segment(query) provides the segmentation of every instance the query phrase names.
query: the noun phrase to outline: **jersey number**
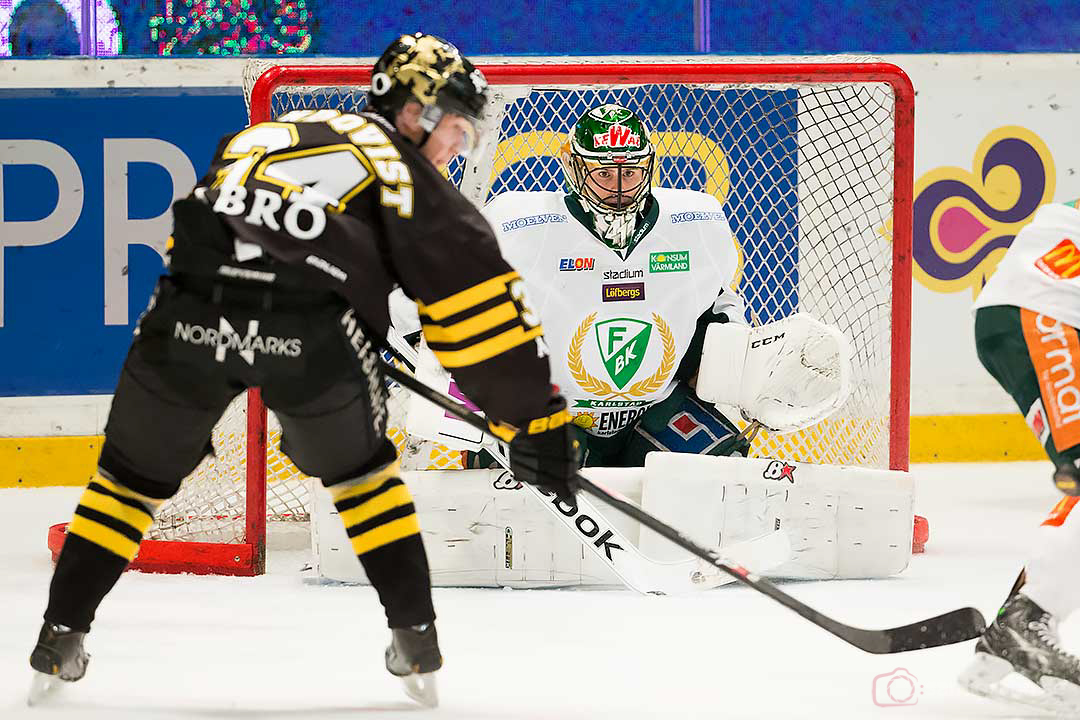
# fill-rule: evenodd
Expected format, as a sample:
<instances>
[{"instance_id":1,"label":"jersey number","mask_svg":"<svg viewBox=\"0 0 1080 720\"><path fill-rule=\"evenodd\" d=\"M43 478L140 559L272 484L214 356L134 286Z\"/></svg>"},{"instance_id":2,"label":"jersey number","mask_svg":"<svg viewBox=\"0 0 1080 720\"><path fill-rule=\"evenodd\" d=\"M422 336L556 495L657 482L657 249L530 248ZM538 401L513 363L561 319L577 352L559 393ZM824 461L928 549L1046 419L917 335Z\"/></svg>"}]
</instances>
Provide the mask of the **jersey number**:
<instances>
[{"instance_id":1,"label":"jersey number","mask_svg":"<svg viewBox=\"0 0 1080 720\"><path fill-rule=\"evenodd\" d=\"M293 123L266 122L239 132L228 144L222 154L222 159L234 159L233 163L222 170L216 184L226 194L247 182L254 168L255 178L279 187L282 198L328 209L335 212L343 211L347 202L371 183L374 178L369 162L355 145L345 143L278 154L263 161L265 155L293 147L299 143L299 135Z\"/></svg>"}]
</instances>

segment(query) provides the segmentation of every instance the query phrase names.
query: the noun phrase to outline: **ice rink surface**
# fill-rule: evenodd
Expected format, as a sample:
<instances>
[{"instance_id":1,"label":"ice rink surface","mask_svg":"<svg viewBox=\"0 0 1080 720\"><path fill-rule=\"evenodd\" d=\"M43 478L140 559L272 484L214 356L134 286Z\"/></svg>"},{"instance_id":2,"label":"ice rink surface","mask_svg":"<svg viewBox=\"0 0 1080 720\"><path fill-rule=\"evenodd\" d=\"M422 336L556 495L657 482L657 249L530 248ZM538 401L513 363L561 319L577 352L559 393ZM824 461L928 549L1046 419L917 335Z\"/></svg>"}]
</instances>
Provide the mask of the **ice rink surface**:
<instances>
[{"instance_id":1,"label":"ice rink surface","mask_svg":"<svg viewBox=\"0 0 1080 720\"><path fill-rule=\"evenodd\" d=\"M954 681L973 651L973 643L888 657L863 654L747 588L727 587L690 597L642 597L627 591L532 591L440 589L434 593L445 666L439 677L442 707L430 712L411 703L383 668L382 654L388 638L380 606L371 588L311 585L302 580L303 557L291 552L272 559L268 575L252 579L126 574L102 607L86 646L93 657L86 677L44 707L27 709L24 699L31 679L27 659L41 622L51 567L45 541L48 525L70 519L80 489L0 489L0 718L144 720L149 718L371 720L419 713L451 720L698 718L1045 718L1038 710L1017 710L968 695ZM894 626L970 604L992 617L1011 585L1041 521L1059 497L1050 484L1048 463L916 466L918 512L930 518L931 543L901 576L889 580L786 583L784 589L839 620L868 627ZM901 667L917 682L913 705L884 707L887 676ZM1080 646L1080 621L1065 626L1067 646ZM892 694L902 700L912 687L898 679Z\"/></svg>"}]
</instances>

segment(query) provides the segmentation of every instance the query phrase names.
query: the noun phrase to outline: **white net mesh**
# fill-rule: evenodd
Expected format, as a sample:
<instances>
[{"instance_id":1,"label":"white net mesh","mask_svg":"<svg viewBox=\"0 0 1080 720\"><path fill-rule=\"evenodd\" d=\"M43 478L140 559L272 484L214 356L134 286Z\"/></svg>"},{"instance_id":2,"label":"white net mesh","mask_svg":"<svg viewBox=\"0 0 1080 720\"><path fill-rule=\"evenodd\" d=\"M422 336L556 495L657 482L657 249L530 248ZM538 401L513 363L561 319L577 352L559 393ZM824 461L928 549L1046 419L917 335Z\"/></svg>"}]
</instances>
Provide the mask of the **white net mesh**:
<instances>
[{"instance_id":1,"label":"white net mesh","mask_svg":"<svg viewBox=\"0 0 1080 720\"><path fill-rule=\"evenodd\" d=\"M895 159L893 90L885 83L835 82L771 83L749 78L746 83L504 86L492 87L485 154L470 164L454 161L448 177L478 204L509 190L558 190L564 186L557 153L578 116L599 103L617 102L635 110L650 128L657 155L655 185L709 192L722 202L743 257L738 289L746 300L752 322L762 324L802 311L838 328L850 339L854 352L851 397L835 416L808 431L781 436L758 433L753 453L796 460L875 467L888 467L891 345L893 176ZM228 453L186 483L204 508L215 517L242 506L243 476ZM296 109L334 108L348 113L364 108L366 88L353 86L279 87L272 96L271 117ZM461 468L460 453L409 438L404 434L404 397L391 397L391 436L410 465L420 468ZM272 437L270 456L280 470L268 474L269 516L297 518L307 515L291 465L277 454ZM243 449L243 405L223 420L220 438ZM186 506L171 517L199 516L205 512Z\"/></svg>"}]
</instances>

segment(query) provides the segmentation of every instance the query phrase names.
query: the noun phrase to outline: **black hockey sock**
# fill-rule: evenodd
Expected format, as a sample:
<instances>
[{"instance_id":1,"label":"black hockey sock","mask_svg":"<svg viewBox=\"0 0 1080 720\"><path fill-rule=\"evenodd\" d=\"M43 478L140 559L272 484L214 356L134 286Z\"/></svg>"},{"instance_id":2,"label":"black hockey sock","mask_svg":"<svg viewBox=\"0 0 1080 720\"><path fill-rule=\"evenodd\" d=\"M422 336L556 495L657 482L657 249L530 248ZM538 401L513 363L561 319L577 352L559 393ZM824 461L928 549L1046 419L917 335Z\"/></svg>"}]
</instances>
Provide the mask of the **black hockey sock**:
<instances>
[{"instance_id":1,"label":"black hockey sock","mask_svg":"<svg viewBox=\"0 0 1080 720\"><path fill-rule=\"evenodd\" d=\"M49 603L44 616L47 621L84 632L88 632L97 608L135 555L143 535L150 527L154 510L160 502L138 494L98 474L84 492L68 529L65 543L58 559L50 587Z\"/></svg>"},{"instance_id":2,"label":"black hockey sock","mask_svg":"<svg viewBox=\"0 0 1080 720\"><path fill-rule=\"evenodd\" d=\"M378 593L390 626L398 628L432 622L435 618L431 597L430 573L412 498L400 477L399 463L395 462L385 468L358 481L332 486L330 490L352 545L370 581Z\"/></svg>"}]
</instances>

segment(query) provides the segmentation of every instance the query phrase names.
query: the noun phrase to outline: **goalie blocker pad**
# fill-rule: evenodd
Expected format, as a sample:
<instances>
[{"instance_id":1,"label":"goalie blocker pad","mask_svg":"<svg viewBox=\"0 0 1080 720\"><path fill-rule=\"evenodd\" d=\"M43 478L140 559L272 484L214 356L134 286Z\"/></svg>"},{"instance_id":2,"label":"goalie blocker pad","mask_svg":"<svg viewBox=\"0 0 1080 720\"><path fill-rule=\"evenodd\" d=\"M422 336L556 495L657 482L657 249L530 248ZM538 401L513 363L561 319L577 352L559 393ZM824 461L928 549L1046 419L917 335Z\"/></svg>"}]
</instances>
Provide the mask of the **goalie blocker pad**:
<instances>
[{"instance_id":1,"label":"goalie blocker pad","mask_svg":"<svg viewBox=\"0 0 1080 720\"><path fill-rule=\"evenodd\" d=\"M772 577L816 579L889 577L905 569L911 557L913 486L909 473L754 459L651 453L644 468L588 468L586 475L628 498L705 547L731 547L781 529L793 553L789 561L761 574ZM622 586L611 569L582 547L582 542L503 470L461 470L406 473L405 478L415 500L434 585L530 588L577 586ZM327 494L316 493L312 540L319 578L330 581L367 582ZM681 561L690 555L624 516L599 504L607 521L651 559L664 562Z\"/></svg>"}]
</instances>

